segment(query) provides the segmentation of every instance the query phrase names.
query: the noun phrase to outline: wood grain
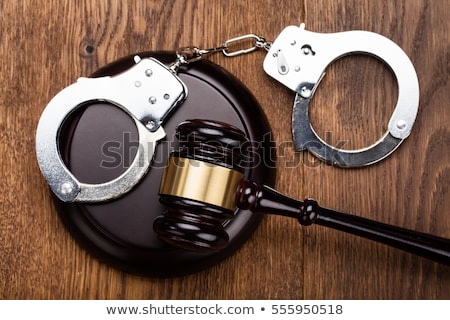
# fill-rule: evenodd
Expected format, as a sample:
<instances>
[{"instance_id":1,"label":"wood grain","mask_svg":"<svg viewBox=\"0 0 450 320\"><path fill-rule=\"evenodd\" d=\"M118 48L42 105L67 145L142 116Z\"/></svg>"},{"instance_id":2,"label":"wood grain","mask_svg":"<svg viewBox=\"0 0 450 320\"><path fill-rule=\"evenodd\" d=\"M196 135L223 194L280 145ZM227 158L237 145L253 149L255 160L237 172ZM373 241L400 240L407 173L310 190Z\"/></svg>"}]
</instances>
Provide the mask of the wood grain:
<instances>
[{"instance_id":1,"label":"wood grain","mask_svg":"<svg viewBox=\"0 0 450 320\"><path fill-rule=\"evenodd\" d=\"M246 84L260 102L271 124L278 147L278 170L277 189L294 197L315 197L322 205L384 222L450 238L449 192L450 164L449 60L449 8L447 0L425 1L335 1L330 0L308 1L130 1L25 1L0 2L0 166L0 299L444 299L450 299L450 268L369 241L316 226L301 229L295 221L277 217L267 217L251 239L234 255L220 264L201 273L175 279L149 279L126 274L101 263L81 249L64 228L58 218L35 158L34 133L41 113L51 97L75 80L120 57L144 50L170 50L193 44L203 47L216 46L228 38L253 32L272 40L285 26L305 22L308 30L319 32L336 32L355 29L374 31L390 38L403 48L416 67L421 89L421 102L418 117L411 135L392 156L378 164L364 169L344 170L322 164L307 154L295 153L291 145L290 123L293 94L266 76L262 69L263 52L231 59L218 55L210 58L233 73ZM331 66L315 97L311 110L314 126L331 144L343 143L350 148L362 147L378 139L382 134L395 104L397 91L395 80L386 67L372 58L359 56L340 60Z\"/></svg>"}]
</instances>

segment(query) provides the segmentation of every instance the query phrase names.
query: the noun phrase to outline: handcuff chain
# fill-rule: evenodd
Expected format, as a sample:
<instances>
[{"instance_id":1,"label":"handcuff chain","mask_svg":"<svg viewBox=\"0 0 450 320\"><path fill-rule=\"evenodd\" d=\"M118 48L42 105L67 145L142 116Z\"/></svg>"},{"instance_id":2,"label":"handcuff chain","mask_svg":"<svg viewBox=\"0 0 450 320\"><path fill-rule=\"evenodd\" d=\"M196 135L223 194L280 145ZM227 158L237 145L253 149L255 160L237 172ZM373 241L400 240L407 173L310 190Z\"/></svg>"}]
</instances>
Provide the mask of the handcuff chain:
<instances>
[{"instance_id":1,"label":"handcuff chain","mask_svg":"<svg viewBox=\"0 0 450 320\"><path fill-rule=\"evenodd\" d=\"M266 41L265 38L254 34L248 34L226 40L221 46L207 49L201 49L197 47L187 47L180 49L176 52L177 57L176 61L171 64L170 67L174 72L177 72L178 68L182 65L197 61L203 58L203 56L219 52L222 52L225 56L229 57L233 57L249 53L261 48L267 51L270 49L272 42ZM254 41L252 46L247 48L234 51L230 51L230 45L235 45L239 42L247 41L253 39Z\"/></svg>"},{"instance_id":2,"label":"handcuff chain","mask_svg":"<svg viewBox=\"0 0 450 320\"><path fill-rule=\"evenodd\" d=\"M256 50L262 48L269 52L271 42L266 41L264 37L261 37L254 34L245 35L230 39L224 42L222 46L223 47L222 52L226 57L232 57L248 53ZM254 40L253 46L248 48L235 51L229 51L229 45L248 40L249 38Z\"/></svg>"}]
</instances>

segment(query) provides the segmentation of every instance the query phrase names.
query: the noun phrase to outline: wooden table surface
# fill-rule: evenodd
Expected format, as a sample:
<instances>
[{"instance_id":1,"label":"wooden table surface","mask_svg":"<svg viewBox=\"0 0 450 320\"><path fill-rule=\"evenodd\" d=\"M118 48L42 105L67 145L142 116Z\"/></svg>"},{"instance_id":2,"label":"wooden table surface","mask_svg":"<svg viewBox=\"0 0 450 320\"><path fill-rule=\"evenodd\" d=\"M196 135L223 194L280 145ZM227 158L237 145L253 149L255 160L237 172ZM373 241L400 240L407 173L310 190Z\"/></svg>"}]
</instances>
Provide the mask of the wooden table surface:
<instances>
[{"instance_id":1,"label":"wooden table surface","mask_svg":"<svg viewBox=\"0 0 450 320\"><path fill-rule=\"evenodd\" d=\"M375 165L360 169L340 169L326 165L305 153L295 153L291 141L291 119L293 94L263 73L262 64L265 55L263 51L234 58L216 55L209 58L230 71L248 86L260 103L271 125L278 147L277 189L295 198L314 197L324 206L387 223L450 238L450 161L450 83L449 0L423 1L347 1L325 0L253 1L35 1L25 0L0 2L0 146L1 172L0 187L0 298L5 299L450 299L450 268L386 246L318 226L300 227L295 220L268 215L249 241L235 254L218 265L196 274L179 278L155 279L126 274L100 262L79 247L59 220L45 182L39 171L35 155L35 130L41 113L51 97L81 76L87 76L100 67L120 57L144 50L173 50L186 45L209 47L218 45L228 38L254 32L272 40L286 26L305 22L307 30L326 33L360 29L376 32L388 37L401 46L415 65L421 87L421 101L417 119L410 136L390 157ZM314 98L311 108L312 122L318 133L330 143L348 148L360 148L376 141L384 133L397 99L396 80L383 64L368 56L354 56L341 59L331 65Z\"/></svg>"}]
</instances>

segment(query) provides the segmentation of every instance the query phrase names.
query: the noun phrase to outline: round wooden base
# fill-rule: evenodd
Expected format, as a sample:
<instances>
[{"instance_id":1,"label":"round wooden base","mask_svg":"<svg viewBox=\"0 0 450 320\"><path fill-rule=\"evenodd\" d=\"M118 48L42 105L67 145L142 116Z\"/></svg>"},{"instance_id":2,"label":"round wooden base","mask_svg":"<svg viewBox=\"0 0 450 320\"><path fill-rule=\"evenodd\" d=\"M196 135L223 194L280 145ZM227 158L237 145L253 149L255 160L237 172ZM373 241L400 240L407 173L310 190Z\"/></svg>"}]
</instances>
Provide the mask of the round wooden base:
<instances>
[{"instance_id":1,"label":"round wooden base","mask_svg":"<svg viewBox=\"0 0 450 320\"><path fill-rule=\"evenodd\" d=\"M180 69L179 75L188 88L188 98L167 120L163 126L167 134L166 138L158 144L153 164L148 173L134 189L119 199L97 204L78 204L57 202L59 215L70 232L84 248L102 261L127 272L144 275L164 277L182 275L196 272L215 264L234 253L251 235L262 217L245 211L237 210L235 219L225 225L231 241L228 247L214 254L203 254L190 252L170 246L159 239L153 230L153 220L165 211L165 207L159 203L158 191L162 173L169 153L178 147L174 134L176 125L186 119L210 119L229 123L245 131L252 143L255 166L248 170L247 177L257 182L273 186L275 179L275 147L272 141L270 127L258 103L245 86L225 70L208 61L200 61ZM109 181L124 172L133 159L139 145L137 131L132 120L125 112L107 103L96 102L83 109L71 118L61 134L61 151L70 170L82 182L97 183ZM117 61L95 72L92 76L96 77L116 74L128 68L135 62L131 56ZM176 56L172 53L147 53L138 54L142 57L152 56L165 63L173 62Z\"/></svg>"}]
</instances>

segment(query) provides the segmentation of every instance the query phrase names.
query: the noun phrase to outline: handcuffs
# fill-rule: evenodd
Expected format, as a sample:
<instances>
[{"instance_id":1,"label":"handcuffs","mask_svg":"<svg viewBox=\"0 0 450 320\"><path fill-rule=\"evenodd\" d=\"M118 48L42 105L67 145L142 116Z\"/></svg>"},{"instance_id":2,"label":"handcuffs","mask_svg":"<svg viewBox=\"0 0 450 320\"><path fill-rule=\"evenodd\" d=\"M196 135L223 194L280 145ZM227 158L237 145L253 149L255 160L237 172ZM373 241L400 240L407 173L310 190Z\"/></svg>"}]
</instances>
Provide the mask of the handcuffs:
<instances>
[{"instance_id":1,"label":"handcuffs","mask_svg":"<svg viewBox=\"0 0 450 320\"><path fill-rule=\"evenodd\" d=\"M178 52L176 61L168 67L155 59L135 57L136 65L118 75L96 78L83 78L59 92L49 103L43 112L36 131L36 145L37 159L42 173L54 194L63 202L99 202L118 198L129 191L137 184L150 168L156 145L165 135L163 127L164 121L187 97L187 88L177 75L178 67L198 60L207 54L221 52L227 56L235 56L263 48L268 51L263 64L266 73L296 93L292 119L293 142L296 150L307 150L325 162L342 167L353 167L369 165L379 161L391 154L410 133L417 114L419 101L419 86L416 72L409 58L400 47L386 37L367 31L353 31L325 34L307 31L302 23L299 27L290 25L280 33L273 43L267 42L264 38L251 34L227 40L222 46L210 49L186 48ZM313 129L309 116L309 105L328 65L339 58L351 54L368 54L381 60L393 71L398 83L398 101L388 125L388 129L381 139L367 148L356 150L343 150L332 146L323 141ZM122 175L108 182L97 184L82 183L72 174L63 161L59 148L61 130L69 118L77 109L97 101L107 102L125 111L133 119L139 134L139 147L135 158L130 166ZM231 45L250 40L254 41L254 45L246 49L231 51Z\"/></svg>"},{"instance_id":2,"label":"handcuffs","mask_svg":"<svg viewBox=\"0 0 450 320\"><path fill-rule=\"evenodd\" d=\"M59 199L65 202L96 202L114 199L126 193L141 180L149 168L152 160L157 142L166 136L162 124L164 120L174 108L184 101L187 95L187 89L183 82L167 67L155 59L151 58L141 59L136 56L134 66L121 74L111 77L89 78L81 78L75 83L65 88L54 97L47 106L42 114L37 128L36 139L36 145L37 157L40 168L52 191ZM81 183L69 170L62 159L59 149L59 140L62 127L69 116L79 108L95 101L105 101L127 112L134 121L138 130L139 140L139 147L135 158L128 169L120 176L110 181L99 184Z\"/></svg>"}]
</instances>

